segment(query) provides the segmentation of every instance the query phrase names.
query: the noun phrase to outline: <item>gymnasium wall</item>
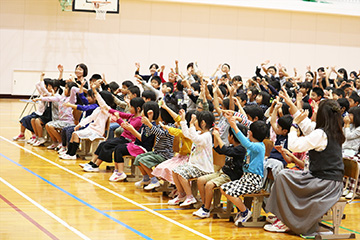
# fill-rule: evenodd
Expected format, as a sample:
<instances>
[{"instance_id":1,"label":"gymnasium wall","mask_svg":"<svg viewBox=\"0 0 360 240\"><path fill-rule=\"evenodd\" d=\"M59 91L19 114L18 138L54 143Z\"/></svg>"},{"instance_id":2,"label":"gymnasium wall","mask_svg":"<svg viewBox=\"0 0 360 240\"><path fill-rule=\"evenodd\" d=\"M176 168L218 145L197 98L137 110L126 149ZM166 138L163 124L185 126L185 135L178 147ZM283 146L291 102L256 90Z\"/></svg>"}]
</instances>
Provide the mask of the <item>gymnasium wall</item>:
<instances>
[{"instance_id":1,"label":"gymnasium wall","mask_svg":"<svg viewBox=\"0 0 360 240\"><path fill-rule=\"evenodd\" d=\"M249 77L253 75L255 66L268 58L274 63L283 63L292 74L292 67L297 67L300 74L304 74L306 65L310 65L314 68L331 65L359 71L360 67L360 17L326 14L208 5L128 0L120 0L120 15L107 14L106 21L95 20L95 13L73 12L62 12L58 0L0 0L0 94L16 94L16 89L13 89L13 71L39 71L54 72L59 63L63 64L66 71L73 71L77 63L83 62L87 64L90 75L94 73L105 73L108 81L114 80L120 82L126 79L133 79L134 63L138 61L141 63L141 73L146 74L149 65L154 62L160 65L173 66L175 58L179 60L181 71L185 71L186 64L191 61L197 61L206 75L210 75L219 63L228 62L231 66L231 73ZM33 90L33 83L39 79L29 79L28 83L21 86Z\"/></svg>"}]
</instances>

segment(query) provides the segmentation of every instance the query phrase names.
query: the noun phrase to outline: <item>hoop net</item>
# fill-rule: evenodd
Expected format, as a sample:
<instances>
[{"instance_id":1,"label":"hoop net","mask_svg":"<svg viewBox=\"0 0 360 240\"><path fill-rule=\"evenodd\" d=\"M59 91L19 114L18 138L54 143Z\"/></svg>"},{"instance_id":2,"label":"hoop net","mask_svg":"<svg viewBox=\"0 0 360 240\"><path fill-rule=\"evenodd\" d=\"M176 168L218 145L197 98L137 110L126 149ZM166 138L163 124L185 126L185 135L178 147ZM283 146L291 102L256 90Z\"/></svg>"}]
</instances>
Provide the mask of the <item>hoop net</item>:
<instances>
[{"instance_id":1,"label":"hoop net","mask_svg":"<svg viewBox=\"0 0 360 240\"><path fill-rule=\"evenodd\" d=\"M96 13L96 18L94 19L99 20L106 20L106 12L107 12L106 8L103 8L107 5L105 4L110 2L98 2L94 1L93 3L94 5L94 9Z\"/></svg>"}]
</instances>

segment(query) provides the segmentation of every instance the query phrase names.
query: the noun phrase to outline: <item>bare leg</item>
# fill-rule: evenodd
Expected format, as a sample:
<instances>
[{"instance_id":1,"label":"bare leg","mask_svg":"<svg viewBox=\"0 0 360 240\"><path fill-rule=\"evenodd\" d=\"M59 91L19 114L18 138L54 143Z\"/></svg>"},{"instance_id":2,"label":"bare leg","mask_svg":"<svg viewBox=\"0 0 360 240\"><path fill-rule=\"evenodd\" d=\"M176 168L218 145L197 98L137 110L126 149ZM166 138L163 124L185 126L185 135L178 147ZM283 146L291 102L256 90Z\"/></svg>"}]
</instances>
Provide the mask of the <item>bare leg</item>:
<instances>
[{"instance_id":1,"label":"bare leg","mask_svg":"<svg viewBox=\"0 0 360 240\"><path fill-rule=\"evenodd\" d=\"M91 161L91 162L96 163L97 159L98 159L98 155L94 154L93 155Z\"/></svg>"},{"instance_id":2,"label":"bare leg","mask_svg":"<svg viewBox=\"0 0 360 240\"><path fill-rule=\"evenodd\" d=\"M99 159L97 159L96 161L95 159L95 164L98 166L100 166L103 161Z\"/></svg>"},{"instance_id":3,"label":"bare leg","mask_svg":"<svg viewBox=\"0 0 360 240\"><path fill-rule=\"evenodd\" d=\"M24 135L26 129L21 123L20 126L20 134Z\"/></svg>"},{"instance_id":4,"label":"bare leg","mask_svg":"<svg viewBox=\"0 0 360 240\"><path fill-rule=\"evenodd\" d=\"M55 136L53 134L49 125L46 124L45 127L50 137L54 143L58 141L57 140Z\"/></svg>"},{"instance_id":5,"label":"bare leg","mask_svg":"<svg viewBox=\"0 0 360 240\"><path fill-rule=\"evenodd\" d=\"M80 142L80 138L78 136L74 131L72 134L71 140L70 138L70 142L74 142L79 143Z\"/></svg>"},{"instance_id":6,"label":"bare leg","mask_svg":"<svg viewBox=\"0 0 360 240\"><path fill-rule=\"evenodd\" d=\"M37 131L36 124L36 120L34 117L32 120L31 118L31 122L32 128L34 129L34 133L37 137L38 136Z\"/></svg>"},{"instance_id":7,"label":"bare leg","mask_svg":"<svg viewBox=\"0 0 360 240\"><path fill-rule=\"evenodd\" d=\"M190 196L192 196L192 193L190 185L188 180L183 178L183 177L179 175L178 181L179 180L185 192L187 197Z\"/></svg>"},{"instance_id":8,"label":"bare leg","mask_svg":"<svg viewBox=\"0 0 360 240\"><path fill-rule=\"evenodd\" d=\"M152 170L147 167L140 162L139 162L141 166L146 173L146 175L147 175L151 178L154 176L151 174L152 172Z\"/></svg>"},{"instance_id":9,"label":"bare leg","mask_svg":"<svg viewBox=\"0 0 360 240\"><path fill-rule=\"evenodd\" d=\"M179 182L179 177L180 177L177 173L173 172L172 173L174 182L178 191L180 192L178 193L184 193L184 189L181 184L180 180Z\"/></svg>"},{"instance_id":10,"label":"bare leg","mask_svg":"<svg viewBox=\"0 0 360 240\"><path fill-rule=\"evenodd\" d=\"M142 176L147 175L146 171L143 169L141 165L137 166L141 172L141 174L144 175Z\"/></svg>"},{"instance_id":11,"label":"bare leg","mask_svg":"<svg viewBox=\"0 0 360 240\"><path fill-rule=\"evenodd\" d=\"M33 127L35 131L36 128L36 136L39 137L43 137L43 129L42 122L38 117L37 119L35 119L34 124L35 126Z\"/></svg>"},{"instance_id":12,"label":"bare leg","mask_svg":"<svg viewBox=\"0 0 360 240\"><path fill-rule=\"evenodd\" d=\"M246 210L246 206L245 206L240 198L234 197L231 196L226 194L223 190L224 189L221 189L221 193L226 196L226 198L230 200L241 212L244 212Z\"/></svg>"},{"instance_id":13,"label":"bare leg","mask_svg":"<svg viewBox=\"0 0 360 240\"><path fill-rule=\"evenodd\" d=\"M123 162L121 163L116 163L115 161L115 169L118 170L119 174L120 173L124 172L124 163Z\"/></svg>"},{"instance_id":14,"label":"bare leg","mask_svg":"<svg viewBox=\"0 0 360 240\"><path fill-rule=\"evenodd\" d=\"M205 202L205 194L206 194L205 190L205 186L207 183L206 179L203 177L199 177L197 180L197 184L201 199L204 204Z\"/></svg>"},{"instance_id":15,"label":"bare leg","mask_svg":"<svg viewBox=\"0 0 360 240\"><path fill-rule=\"evenodd\" d=\"M216 186L212 181L208 181L205 186L205 200L202 201L205 203L205 207L206 209L210 209L212 198L213 200L213 190Z\"/></svg>"}]
</instances>

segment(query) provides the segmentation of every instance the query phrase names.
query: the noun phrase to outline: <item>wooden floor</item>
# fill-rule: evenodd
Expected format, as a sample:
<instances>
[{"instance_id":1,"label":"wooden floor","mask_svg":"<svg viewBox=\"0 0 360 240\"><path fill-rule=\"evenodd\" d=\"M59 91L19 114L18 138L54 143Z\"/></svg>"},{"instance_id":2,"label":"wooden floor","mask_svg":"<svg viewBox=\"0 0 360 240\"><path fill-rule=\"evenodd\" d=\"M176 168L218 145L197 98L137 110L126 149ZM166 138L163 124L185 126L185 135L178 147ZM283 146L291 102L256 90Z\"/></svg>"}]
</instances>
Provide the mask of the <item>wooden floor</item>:
<instances>
[{"instance_id":1,"label":"wooden floor","mask_svg":"<svg viewBox=\"0 0 360 240\"><path fill-rule=\"evenodd\" d=\"M12 142L11 138L19 133L19 127L18 118L25 105L23 101L0 99L0 239L139 239L243 239L247 238L256 239L299 239L299 237L286 234L280 234L269 233L260 228L239 228L227 220L209 218L200 220L192 216L193 209L182 209L178 207L171 207L166 204L169 199L156 192L146 192L141 189L136 189L133 183L127 182L110 183L108 179L112 172L105 172L106 165L102 164L100 173L84 173L78 165L84 161L69 161L59 160L57 152L48 150L44 147L34 147L25 143ZM346 219L342 223L341 232L360 232L360 200L356 200L345 208Z\"/></svg>"}]
</instances>

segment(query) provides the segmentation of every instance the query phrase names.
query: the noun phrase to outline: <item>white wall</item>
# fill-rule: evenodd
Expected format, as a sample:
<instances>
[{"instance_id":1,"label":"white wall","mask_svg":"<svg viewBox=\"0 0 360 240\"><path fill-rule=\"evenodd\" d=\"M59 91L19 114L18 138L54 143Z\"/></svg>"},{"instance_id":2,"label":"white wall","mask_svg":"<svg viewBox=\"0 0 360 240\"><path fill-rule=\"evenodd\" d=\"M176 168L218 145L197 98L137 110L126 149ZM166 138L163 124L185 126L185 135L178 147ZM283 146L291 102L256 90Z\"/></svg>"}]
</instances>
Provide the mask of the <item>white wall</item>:
<instances>
[{"instance_id":1,"label":"white wall","mask_svg":"<svg viewBox=\"0 0 360 240\"><path fill-rule=\"evenodd\" d=\"M77 63L83 62L87 64L90 73L106 73L107 81L115 80L120 82L126 79L132 79L134 70L134 62L139 61L142 67L141 72L146 74L149 65L153 62L172 68L175 58L180 61L181 70L185 71L186 64L191 61L198 61L200 67L207 75L211 74L219 63L226 62L231 65L231 73L248 77L253 75L255 66L265 59L269 59L274 63L280 62L290 69L297 66L299 73L304 73L306 64L314 67L333 65L351 70L360 70L360 17L320 14L233 7L144 1L120 0L120 15L107 14L106 21L95 20L95 13L71 12L62 12L58 0L0 0L0 94L12 94L13 70L56 71L57 64L62 63L67 71L71 71Z\"/></svg>"}]
</instances>

